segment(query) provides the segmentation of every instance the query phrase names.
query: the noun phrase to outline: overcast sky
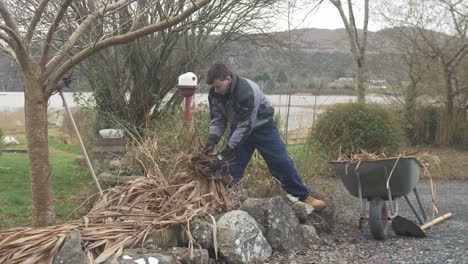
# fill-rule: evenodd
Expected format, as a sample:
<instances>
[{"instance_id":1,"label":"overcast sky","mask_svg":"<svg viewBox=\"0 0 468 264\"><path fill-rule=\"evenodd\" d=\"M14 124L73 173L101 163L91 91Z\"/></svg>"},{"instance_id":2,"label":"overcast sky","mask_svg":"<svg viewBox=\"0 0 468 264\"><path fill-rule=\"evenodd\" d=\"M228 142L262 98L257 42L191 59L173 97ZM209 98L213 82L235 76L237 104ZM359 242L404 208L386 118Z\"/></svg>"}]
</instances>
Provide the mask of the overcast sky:
<instances>
[{"instance_id":1,"label":"overcast sky","mask_svg":"<svg viewBox=\"0 0 468 264\"><path fill-rule=\"evenodd\" d=\"M344 28L344 25L336 7L330 4L325 1L317 10L311 11L312 6L305 6L293 11L293 28L322 28L331 29ZM363 28L364 9L361 1L356 1L352 4L355 6L354 10L356 21L358 28ZM288 30L287 15L283 15L276 24L279 31ZM383 28L376 23L376 22L372 20L372 15L370 15L369 26L369 31L377 31ZM344 10L347 14L347 9Z\"/></svg>"}]
</instances>

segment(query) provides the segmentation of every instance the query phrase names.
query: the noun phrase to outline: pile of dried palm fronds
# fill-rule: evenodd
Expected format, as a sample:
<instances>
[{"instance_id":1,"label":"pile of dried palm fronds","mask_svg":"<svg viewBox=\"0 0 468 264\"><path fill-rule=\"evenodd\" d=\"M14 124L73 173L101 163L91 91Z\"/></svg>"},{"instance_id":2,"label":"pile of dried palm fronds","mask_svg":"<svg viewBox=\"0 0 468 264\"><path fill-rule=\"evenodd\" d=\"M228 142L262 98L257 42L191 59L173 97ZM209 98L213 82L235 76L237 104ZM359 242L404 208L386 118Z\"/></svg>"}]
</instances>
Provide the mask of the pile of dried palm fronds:
<instances>
[{"instance_id":1,"label":"pile of dried palm fronds","mask_svg":"<svg viewBox=\"0 0 468 264\"><path fill-rule=\"evenodd\" d=\"M90 263L101 263L105 261L116 261L124 249L142 245L152 231L187 224L193 217L209 216L217 212L230 209L236 201L233 193L225 188L230 181L228 177L212 172L209 168L209 158L196 162L192 162L192 155L185 154L177 159L190 163L184 171L179 172L169 179L158 174L157 165L147 170L147 177L142 177L105 191L104 195L97 201L93 209L81 220L67 224L45 228L18 228L0 232L0 263L51 263L65 237L75 228L80 231L87 258ZM190 245L193 245L190 234L186 234Z\"/></svg>"},{"instance_id":2,"label":"pile of dried palm fronds","mask_svg":"<svg viewBox=\"0 0 468 264\"><path fill-rule=\"evenodd\" d=\"M375 160L388 158L388 157L385 153L381 152L370 153L366 151L361 149L361 153L351 154L348 155L340 153L338 157L335 161L336 161L357 162L367 160Z\"/></svg>"},{"instance_id":3,"label":"pile of dried palm fronds","mask_svg":"<svg viewBox=\"0 0 468 264\"><path fill-rule=\"evenodd\" d=\"M392 158L383 152L368 152L365 150L361 149L359 153L353 154L344 154L340 152L337 159L333 160L336 161L355 163L362 161L373 160L385 159ZM402 154L398 157L416 157L421 163L424 167L428 166L431 164L439 164L439 161L437 157L432 155L428 154L427 150L420 148L412 148L407 150Z\"/></svg>"}]
</instances>

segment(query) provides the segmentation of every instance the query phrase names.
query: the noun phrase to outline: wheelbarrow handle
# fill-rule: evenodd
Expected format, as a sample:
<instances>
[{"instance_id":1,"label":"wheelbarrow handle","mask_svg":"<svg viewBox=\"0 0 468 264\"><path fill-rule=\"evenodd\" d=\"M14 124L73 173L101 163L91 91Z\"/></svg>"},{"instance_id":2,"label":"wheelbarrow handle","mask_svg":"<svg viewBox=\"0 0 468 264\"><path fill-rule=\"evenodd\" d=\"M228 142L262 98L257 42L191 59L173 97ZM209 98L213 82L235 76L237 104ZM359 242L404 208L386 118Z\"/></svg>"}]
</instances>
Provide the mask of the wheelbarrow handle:
<instances>
[{"instance_id":1,"label":"wheelbarrow handle","mask_svg":"<svg viewBox=\"0 0 468 264\"><path fill-rule=\"evenodd\" d=\"M436 218L425 224L421 226L421 229L424 230L428 228L446 220L452 217L453 216L452 213L448 213L446 214Z\"/></svg>"}]
</instances>

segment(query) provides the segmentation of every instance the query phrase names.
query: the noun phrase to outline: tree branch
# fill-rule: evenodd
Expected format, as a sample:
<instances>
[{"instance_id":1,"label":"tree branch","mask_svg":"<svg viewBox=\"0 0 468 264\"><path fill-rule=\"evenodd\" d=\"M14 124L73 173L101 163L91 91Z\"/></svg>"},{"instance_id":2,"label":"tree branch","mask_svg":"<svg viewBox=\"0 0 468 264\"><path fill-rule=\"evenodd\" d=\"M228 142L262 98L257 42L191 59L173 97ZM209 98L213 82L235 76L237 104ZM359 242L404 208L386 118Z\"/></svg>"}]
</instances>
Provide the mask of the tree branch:
<instances>
[{"instance_id":1,"label":"tree branch","mask_svg":"<svg viewBox=\"0 0 468 264\"><path fill-rule=\"evenodd\" d=\"M364 19L363 36L361 50L361 54L365 54L366 49L367 45L368 26L369 20L369 0L364 0L365 2L365 10Z\"/></svg>"},{"instance_id":2,"label":"tree branch","mask_svg":"<svg viewBox=\"0 0 468 264\"><path fill-rule=\"evenodd\" d=\"M347 0L348 4L349 22L354 35L355 42L357 46L358 49L359 47L359 41L358 30L356 25L354 13L353 9L352 2L351 0Z\"/></svg>"},{"instance_id":3,"label":"tree branch","mask_svg":"<svg viewBox=\"0 0 468 264\"><path fill-rule=\"evenodd\" d=\"M46 94L49 95L56 89L57 85L64 74L93 54L101 50L111 46L126 43L155 32L163 30L179 23L204 6L208 4L211 0L198 0L197 5L193 5L178 15L172 17L164 21L159 22L125 34L108 38L98 42L94 45L86 48L70 58L60 67L47 86Z\"/></svg>"},{"instance_id":4,"label":"tree branch","mask_svg":"<svg viewBox=\"0 0 468 264\"><path fill-rule=\"evenodd\" d=\"M74 46L79 39L93 23L98 17L103 15L107 12L115 10L128 4L134 1L132 0L120 0L112 4L109 4L101 8L94 13L89 15L72 34L69 38L65 43L60 51L47 63L46 68L44 75L48 77L51 73L58 65L68 53Z\"/></svg>"},{"instance_id":5,"label":"tree branch","mask_svg":"<svg viewBox=\"0 0 468 264\"><path fill-rule=\"evenodd\" d=\"M50 0L42 0L36 10L29 26L27 30L27 32L24 39L25 43L25 47L26 45L28 48L30 43L36 28L44 12L46 7Z\"/></svg>"},{"instance_id":6,"label":"tree branch","mask_svg":"<svg viewBox=\"0 0 468 264\"><path fill-rule=\"evenodd\" d=\"M20 37L14 30L9 27L5 25L1 25L0 23L0 29L4 30L7 33L17 46L22 46L22 42Z\"/></svg>"},{"instance_id":7,"label":"tree branch","mask_svg":"<svg viewBox=\"0 0 468 264\"><path fill-rule=\"evenodd\" d=\"M43 47L40 59L40 63L41 67L45 66L46 65L52 39L54 35L56 29L59 25L68 7L69 7L73 0L65 0L62 4L59 10L59 11L55 17L53 22L48 31Z\"/></svg>"},{"instance_id":8,"label":"tree branch","mask_svg":"<svg viewBox=\"0 0 468 264\"><path fill-rule=\"evenodd\" d=\"M10 47L14 47L14 43L12 39L6 34L2 32L0 32L0 39L4 40Z\"/></svg>"},{"instance_id":9,"label":"tree branch","mask_svg":"<svg viewBox=\"0 0 468 264\"><path fill-rule=\"evenodd\" d=\"M0 0L0 14L5 22L6 25L14 31L17 36L20 36L20 32L18 28L17 23L14 19L11 13L5 3L4 0Z\"/></svg>"},{"instance_id":10,"label":"tree branch","mask_svg":"<svg viewBox=\"0 0 468 264\"><path fill-rule=\"evenodd\" d=\"M451 58L448 62L449 67L452 69L457 66L460 61L461 63L461 58L462 58L466 55L468 48L468 43L465 43Z\"/></svg>"},{"instance_id":11,"label":"tree branch","mask_svg":"<svg viewBox=\"0 0 468 264\"><path fill-rule=\"evenodd\" d=\"M343 7L340 0L330 0L330 1L338 10L343 22L348 35L349 36L351 49L353 56L357 56L358 54L356 42L357 41L354 36L352 27L351 26L347 19L343 9Z\"/></svg>"},{"instance_id":12,"label":"tree branch","mask_svg":"<svg viewBox=\"0 0 468 264\"><path fill-rule=\"evenodd\" d=\"M3 50L6 54L8 56L15 60L15 61L19 63L17 58L16 55L15 51L9 47L4 45L1 42L0 44L0 50ZM0 39L6 36L1 36L4 33L0 33ZM10 45L9 43L8 45Z\"/></svg>"}]
</instances>

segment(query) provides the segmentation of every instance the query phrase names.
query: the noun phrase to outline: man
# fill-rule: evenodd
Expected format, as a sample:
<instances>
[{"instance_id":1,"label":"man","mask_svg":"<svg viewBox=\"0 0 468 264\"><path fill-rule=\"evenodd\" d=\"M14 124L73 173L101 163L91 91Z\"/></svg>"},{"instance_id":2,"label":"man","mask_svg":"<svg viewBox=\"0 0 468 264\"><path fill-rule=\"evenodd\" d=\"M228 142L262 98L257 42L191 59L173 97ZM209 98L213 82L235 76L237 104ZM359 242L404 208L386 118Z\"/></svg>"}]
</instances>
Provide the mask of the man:
<instances>
[{"instance_id":1,"label":"man","mask_svg":"<svg viewBox=\"0 0 468 264\"><path fill-rule=\"evenodd\" d=\"M211 152L223 135L229 124L230 130L229 138L224 150L220 152L213 166L214 170L222 170L232 176L235 183L240 181L255 149L257 149L264 158L273 177L280 182L282 187L286 192L317 209L327 207L324 202L310 196L310 191L303 183L292 161L287 152L273 119L274 109L269 101L260 90L257 84L250 80L239 76L234 73L223 63L215 63L209 70L207 76L207 84L212 86L208 97L211 119L208 140L203 151L206 155Z\"/></svg>"}]
</instances>

